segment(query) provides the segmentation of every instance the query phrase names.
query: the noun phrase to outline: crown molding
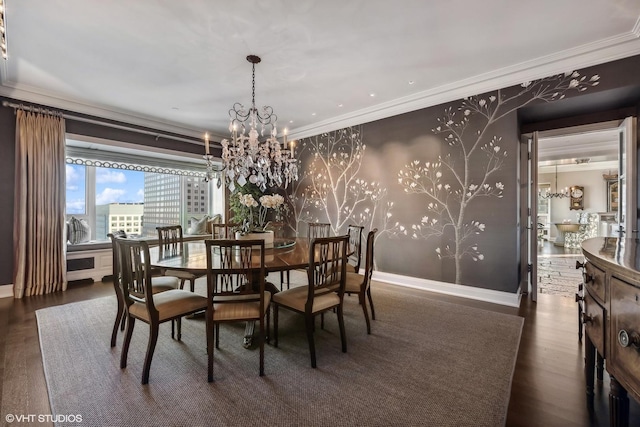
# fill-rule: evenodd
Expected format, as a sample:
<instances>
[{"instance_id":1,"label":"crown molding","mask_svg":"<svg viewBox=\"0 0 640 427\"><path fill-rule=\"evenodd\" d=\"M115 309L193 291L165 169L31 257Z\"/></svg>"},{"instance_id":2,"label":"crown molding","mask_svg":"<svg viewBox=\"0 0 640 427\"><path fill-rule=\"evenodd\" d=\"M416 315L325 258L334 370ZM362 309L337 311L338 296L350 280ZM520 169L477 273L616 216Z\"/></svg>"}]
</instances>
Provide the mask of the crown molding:
<instances>
[{"instance_id":1,"label":"crown molding","mask_svg":"<svg viewBox=\"0 0 640 427\"><path fill-rule=\"evenodd\" d=\"M290 138L299 139L346 127L369 122L421 109L511 86L561 73L580 69L640 54L640 16L634 27L630 32L594 42L496 70L391 101L296 129L290 130Z\"/></svg>"},{"instance_id":2,"label":"crown molding","mask_svg":"<svg viewBox=\"0 0 640 427\"><path fill-rule=\"evenodd\" d=\"M80 101L61 98L52 93L25 85L16 84L6 80L6 68L0 75L0 95L9 98L26 103L31 103L45 105L52 108L64 110L73 113L87 115L128 124L200 139L205 131L196 130L177 123L164 122L151 117L144 116L125 110L117 110L96 104L85 103ZM210 137L213 142L219 141L227 136L209 133Z\"/></svg>"}]
</instances>

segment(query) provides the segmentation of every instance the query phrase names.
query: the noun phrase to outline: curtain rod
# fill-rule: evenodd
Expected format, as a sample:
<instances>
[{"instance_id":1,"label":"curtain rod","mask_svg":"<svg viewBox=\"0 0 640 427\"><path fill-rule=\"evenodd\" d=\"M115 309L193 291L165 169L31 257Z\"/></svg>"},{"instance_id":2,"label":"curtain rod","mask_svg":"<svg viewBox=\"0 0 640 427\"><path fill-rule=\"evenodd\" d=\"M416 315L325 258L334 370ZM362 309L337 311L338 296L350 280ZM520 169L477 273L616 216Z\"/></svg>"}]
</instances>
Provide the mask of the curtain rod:
<instances>
[{"instance_id":1,"label":"curtain rod","mask_svg":"<svg viewBox=\"0 0 640 427\"><path fill-rule=\"evenodd\" d=\"M155 136L156 141L161 137L166 139L170 139L184 142L193 143L199 142L199 139L190 139L137 128L132 126L122 125L102 121L68 114L59 111L37 107L30 105L16 104L5 100L1 102L3 107L9 107L15 109L21 109L34 112L47 112L54 115L60 115L66 119L104 126L122 130L130 131L148 135ZM211 141L211 146L221 147L220 143Z\"/></svg>"}]
</instances>

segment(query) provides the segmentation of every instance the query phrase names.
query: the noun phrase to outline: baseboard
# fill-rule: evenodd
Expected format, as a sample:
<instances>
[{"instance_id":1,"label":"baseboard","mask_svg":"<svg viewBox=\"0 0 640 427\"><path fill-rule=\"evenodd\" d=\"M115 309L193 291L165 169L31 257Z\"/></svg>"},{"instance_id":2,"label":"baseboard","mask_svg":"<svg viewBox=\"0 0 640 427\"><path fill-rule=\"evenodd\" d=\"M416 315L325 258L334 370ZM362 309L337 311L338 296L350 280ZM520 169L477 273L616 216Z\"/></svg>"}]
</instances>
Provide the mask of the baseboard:
<instances>
[{"instance_id":1,"label":"baseboard","mask_svg":"<svg viewBox=\"0 0 640 427\"><path fill-rule=\"evenodd\" d=\"M9 284L7 285L0 285L0 298L3 298L14 297L13 288L13 284Z\"/></svg>"},{"instance_id":2,"label":"baseboard","mask_svg":"<svg viewBox=\"0 0 640 427\"><path fill-rule=\"evenodd\" d=\"M389 273L373 271L372 279L377 281L396 285L425 290L460 297L493 303L513 307L519 307L521 298L521 292L511 293L443 282L400 275Z\"/></svg>"}]
</instances>

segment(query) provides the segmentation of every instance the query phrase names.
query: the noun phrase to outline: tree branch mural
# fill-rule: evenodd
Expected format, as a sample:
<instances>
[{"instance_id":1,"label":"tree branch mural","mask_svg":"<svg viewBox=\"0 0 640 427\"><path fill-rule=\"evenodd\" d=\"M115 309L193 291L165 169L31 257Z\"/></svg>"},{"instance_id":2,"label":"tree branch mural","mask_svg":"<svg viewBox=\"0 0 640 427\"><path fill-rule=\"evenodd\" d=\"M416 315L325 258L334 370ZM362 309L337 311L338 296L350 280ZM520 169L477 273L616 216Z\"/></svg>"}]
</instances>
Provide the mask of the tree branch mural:
<instances>
[{"instance_id":1,"label":"tree branch mural","mask_svg":"<svg viewBox=\"0 0 640 427\"><path fill-rule=\"evenodd\" d=\"M452 258L455 263L455 283L461 283L461 261L467 257L476 262L484 260L484 256L480 249L479 235L486 230L486 224L469 217L469 207L475 201L482 198L502 198L505 184L493 178L502 167L507 154L499 136L487 134L492 124L534 101L548 102L564 98L568 90L584 91L589 87L599 85L599 76L595 75L588 79L575 71L522 84L513 94L508 95L501 89L489 95L465 98L456 110L452 107L446 108L436 127L432 130L435 135L444 135L443 140L450 148L449 153L436 159L423 162L415 159L398 172L398 181L407 194L425 196L428 201L425 214L418 223L411 226L413 239L439 238L442 243L434 249L439 258Z\"/></svg>"},{"instance_id":2,"label":"tree branch mural","mask_svg":"<svg viewBox=\"0 0 640 427\"><path fill-rule=\"evenodd\" d=\"M323 134L303 140L301 152L309 156L309 161L299 185L304 184L304 189L295 189L293 198L295 218L296 222L317 220L330 222L333 234L338 234L347 228L350 223L358 223L370 229L377 226L379 230L378 237L384 234L394 235L402 229L399 223L392 221L393 203L387 200L387 190L376 181L369 181L361 177L361 169L366 147L362 142L362 126L355 126ZM311 212L316 213L315 217Z\"/></svg>"}]
</instances>

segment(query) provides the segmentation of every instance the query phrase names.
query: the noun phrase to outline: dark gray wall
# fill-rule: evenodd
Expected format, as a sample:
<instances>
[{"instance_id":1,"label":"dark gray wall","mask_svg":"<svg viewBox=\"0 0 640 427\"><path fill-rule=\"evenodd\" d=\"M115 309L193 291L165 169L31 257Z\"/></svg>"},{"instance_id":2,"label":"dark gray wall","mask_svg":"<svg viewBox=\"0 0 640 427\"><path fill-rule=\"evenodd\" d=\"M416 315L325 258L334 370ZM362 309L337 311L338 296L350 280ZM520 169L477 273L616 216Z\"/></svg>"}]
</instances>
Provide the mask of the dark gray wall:
<instances>
[{"instance_id":1,"label":"dark gray wall","mask_svg":"<svg viewBox=\"0 0 640 427\"><path fill-rule=\"evenodd\" d=\"M15 158L15 116L12 109L0 107L0 193L4 202L0 205L0 285L13 283L13 219L15 170L14 166Z\"/></svg>"},{"instance_id":2,"label":"dark gray wall","mask_svg":"<svg viewBox=\"0 0 640 427\"><path fill-rule=\"evenodd\" d=\"M611 110L631 106L634 115L640 98L640 56L555 76L364 124L354 130L365 149L344 146L350 157L363 156L358 167L350 168L346 174L354 174L361 179L360 187L376 187L372 194L383 194L383 201L370 199L358 202L364 195L356 192L344 197L347 192L338 185L337 175L323 169L323 165L330 164L338 171L341 167L335 164L332 147L341 132L354 133L352 128L301 140L304 184L298 187L294 201L300 211L308 212L297 220L331 222L335 232L345 232L347 223L359 223L383 231L376 242L376 266L379 271L506 292L516 292L519 284L518 201L518 177L520 126L524 122L534 130L537 123L548 127L566 127L577 114L593 122L610 120L618 111L612 114ZM463 204L456 198L456 192L473 193L472 184L490 186L464 206L463 217L458 223ZM344 218L330 202L334 197L347 202L350 218ZM375 219L363 214L364 208L375 213ZM438 164L448 158L450 169ZM448 190L428 187L448 184ZM317 189L331 187L327 194ZM392 206L388 211L381 210L383 205ZM435 174L430 179L424 178L429 172ZM439 207L430 210L431 202Z\"/></svg>"}]
</instances>

